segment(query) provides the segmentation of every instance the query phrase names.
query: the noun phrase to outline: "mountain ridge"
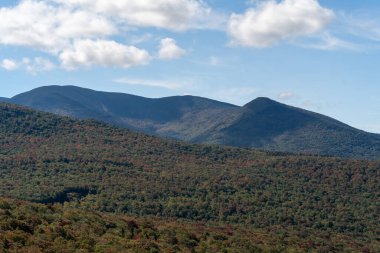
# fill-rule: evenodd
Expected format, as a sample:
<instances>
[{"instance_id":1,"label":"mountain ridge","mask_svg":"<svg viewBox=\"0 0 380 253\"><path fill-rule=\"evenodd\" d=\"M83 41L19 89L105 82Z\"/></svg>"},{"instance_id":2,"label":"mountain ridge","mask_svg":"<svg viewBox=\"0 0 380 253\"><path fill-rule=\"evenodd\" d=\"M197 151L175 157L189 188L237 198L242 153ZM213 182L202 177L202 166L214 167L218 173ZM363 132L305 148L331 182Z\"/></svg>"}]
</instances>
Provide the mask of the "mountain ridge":
<instances>
[{"instance_id":1,"label":"mountain ridge","mask_svg":"<svg viewBox=\"0 0 380 253\"><path fill-rule=\"evenodd\" d=\"M380 135L369 133L352 127L330 117L303 109L283 104L265 97L259 97L241 107L234 105L205 98L193 96L176 96L160 98L147 98L128 94L111 92L102 92L74 86L44 86L16 96L6 101L40 110L81 119L91 118L115 125L157 136L173 138L196 143L204 143L263 149L273 151L324 155L371 159L378 159L380 155Z\"/></svg>"},{"instance_id":2,"label":"mountain ridge","mask_svg":"<svg viewBox=\"0 0 380 253\"><path fill-rule=\"evenodd\" d=\"M1 97L0 98L0 102L8 102L10 99L9 98Z\"/></svg>"}]
</instances>

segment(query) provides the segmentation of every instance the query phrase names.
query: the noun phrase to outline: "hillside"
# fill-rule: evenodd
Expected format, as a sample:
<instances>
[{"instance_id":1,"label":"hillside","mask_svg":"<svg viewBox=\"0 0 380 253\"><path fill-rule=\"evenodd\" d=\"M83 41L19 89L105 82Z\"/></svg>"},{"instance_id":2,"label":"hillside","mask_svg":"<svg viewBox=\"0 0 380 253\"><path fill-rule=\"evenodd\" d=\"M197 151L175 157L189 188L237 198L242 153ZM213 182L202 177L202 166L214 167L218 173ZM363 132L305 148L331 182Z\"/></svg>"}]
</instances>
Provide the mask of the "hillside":
<instances>
[{"instance_id":1,"label":"hillside","mask_svg":"<svg viewBox=\"0 0 380 253\"><path fill-rule=\"evenodd\" d=\"M349 157L371 159L380 159L380 135L368 133L351 127L338 121L320 114L285 105L266 98L257 98L243 107L240 111L236 112L232 120L227 126L219 127L199 140L205 142L235 146L252 147L267 150L298 153L316 154L341 157Z\"/></svg>"},{"instance_id":2,"label":"hillside","mask_svg":"<svg viewBox=\"0 0 380 253\"><path fill-rule=\"evenodd\" d=\"M54 205L65 203L73 208L142 217L160 217L164 219L174 219L178 222L199 222L204 224L215 223L223 227L240 226L253 231L262 230L264 236L279 238L278 245L314 250L321 252L334 252L348 250L375 252L380 250L378 222L380 218L378 211L379 178L380 162L348 160L313 156L301 156L267 153L253 150L229 147L194 145L163 139L112 127L93 121L78 121L7 104L0 104L0 196ZM225 241L231 239L227 233Z\"/></svg>"},{"instance_id":3,"label":"hillside","mask_svg":"<svg viewBox=\"0 0 380 253\"><path fill-rule=\"evenodd\" d=\"M120 252L252 252L256 253L289 252L303 252L317 247L320 252L327 251L341 251L344 247L337 245L343 241L348 247L343 249L353 251L367 251L371 249L366 246L361 246L360 240L353 239L350 243L347 238L340 238L332 235L329 242L321 238L314 238L313 243L302 238L296 231L286 231L293 236L287 239L273 231L261 229L254 229L239 225L208 224L197 222L188 222L157 218L142 218L96 212L77 208L67 203L63 205L45 205L0 198L0 252L105 252L109 253Z\"/></svg>"},{"instance_id":4,"label":"hillside","mask_svg":"<svg viewBox=\"0 0 380 253\"><path fill-rule=\"evenodd\" d=\"M23 94L13 97L10 102L61 115L70 116L77 118L88 119L90 118L100 120L105 122L155 135L166 136L185 140L189 140L205 132L224 119L223 115L227 115L238 108L236 106L212 100L193 96L170 97L157 99L151 99L127 94L100 92L73 86L49 86L39 88Z\"/></svg>"},{"instance_id":5,"label":"hillside","mask_svg":"<svg viewBox=\"0 0 380 253\"><path fill-rule=\"evenodd\" d=\"M200 97L183 96L154 99L145 98L126 94L101 92L70 86L46 86L13 97L9 102L26 106L36 109L62 115L85 119L93 118L104 122L158 136L175 138L196 143L203 143L229 145L240 147L260 148L265 150L333 156L372 159L380 159L380 135L368 133L354 128L328 117L319 114L282 104L266 98L258 98L244 106L240 107Z\"/></svg>"},{"instance_id":6,"label":"hillside","mask_svg":"<svg viewBox=\"0 0 380 253\"><path fill-rule=\"evenodd\" d=\"M274 235L263 236L261 230L249 230L236 226L221 227L216 225L208 226L200 223L178 222L153 218L147 219L100 213L73 208L68 205L55 205L49 206L0 198L0 252L141 252L203 252L207 251L218 252L224 251L245 252L272 252L277 249L286 248L286 243L280 243L280 239ZM292 248L296 249L301 247L296 244Z\"/></svg>"}]
</instances>

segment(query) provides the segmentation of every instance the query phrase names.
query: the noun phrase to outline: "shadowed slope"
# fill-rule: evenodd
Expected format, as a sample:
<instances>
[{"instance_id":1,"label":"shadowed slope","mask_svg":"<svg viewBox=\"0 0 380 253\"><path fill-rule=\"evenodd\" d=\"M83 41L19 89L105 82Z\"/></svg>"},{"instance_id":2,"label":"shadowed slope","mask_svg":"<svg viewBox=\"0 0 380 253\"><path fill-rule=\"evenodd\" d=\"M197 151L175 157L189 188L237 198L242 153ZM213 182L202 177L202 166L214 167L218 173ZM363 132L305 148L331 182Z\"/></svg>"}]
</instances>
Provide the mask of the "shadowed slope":
<instances>
[{"instance_id":1,"label":"shadowed slope","mask_svg":"<svg viewBox=\"0 0 380 253\"><path fill-rule=\"evenodd\" d=\"M10 102L61 115L66 115L77 118L90 118L154 135L179 139L196 143L209 143L245 147L253 147L268 150L336 156L375 159L380 159L380 135L367 133L325 116L298 108L285 105L266 98L258 98L242 107L194 96L178 96L154 99L119 93L102 92L71 86L46 86L13 97Z\"/></svg>"},{"instance_id":2,"label":"shadowed slope","mask_svg":"<svg viewBox=\"0 0 380 253\"><path fill-rule=\"evenodd\" d=\"M148 133L188 140L206 130L224 118L219 115L227 114L231 111L236 110L237 106L208 99L191 96L182 96L153 99L121 93L100 92L73 86L49 86L35 89L29 92L21 94L12 98L11 102L31 107L37 109L62 115L72 116L78 118L93 118L120 126L130 128Z\"/></svg>"},{"instance_id":3,"label":"shadowed slope","mask_svg":"<svg viewBox=\"0 0 380 253\"><path fill-rule=\"evenodd\" d=\"M210 134L208 138L209 142L225 144L235 146L252 147L270 150L289 152L295 152L310 153L334 156L340 156L370 158L380 158L380 135L372 134L356 129L338 121L320 114L285 105L266 98L258 98L247 104L240 111L235 114L233 119L229 125Z\"/></svg>"}]
</instances>

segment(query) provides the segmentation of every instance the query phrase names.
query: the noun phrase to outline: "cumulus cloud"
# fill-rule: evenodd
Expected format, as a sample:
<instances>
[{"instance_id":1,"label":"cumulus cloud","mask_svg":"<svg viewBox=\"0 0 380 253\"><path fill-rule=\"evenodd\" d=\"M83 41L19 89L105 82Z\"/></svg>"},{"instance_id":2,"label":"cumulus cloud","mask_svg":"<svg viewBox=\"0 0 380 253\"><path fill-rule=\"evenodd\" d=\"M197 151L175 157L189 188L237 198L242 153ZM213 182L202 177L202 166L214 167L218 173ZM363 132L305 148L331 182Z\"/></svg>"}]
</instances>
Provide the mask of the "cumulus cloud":
<instances>
[{"instance_id":1,"label":"cumulus cloud","mask_svg":"<svg viewBox=\"0 0 380 253\"><path fill-rule=\"evenodd\" d=\"M23 0L14 5L0 8L0 44L5 45L29 47L49 54L59 59L63 67L67 69L72 69L82 66L89 66L96 65L105 66L128 67L148 63L150 58L149 53L145 50L136 47L115 42L114 36L119 35L131 26L138 27L154 27L178 31L201 28L215 28L216 20L212 10L201 0L122 0L116 1L96 0ZM178 46L174 40L168 38L161 41L160 54L160 59L174 59L182 56L186 52ZM43 62L38 61L33 64L48 70L47 64L43 67ZM5 62L4 66L9 69L17 67L11 66L10 62ZM149 40L149 36L140 40Z\"/></svg>"},{"instance_id":2,"label":"cumulus cloud","mask_svg":"<svg viewBox=\"0 0 380 253\"><path fill-rule=\"evenodd\" d=\"M1 65L0 63L1 68L6 69L4 70L11 71L15 70L19 67L17 63L17 62L11 59L4 59L3 61L2 59Z\"/></svg>"},{"instance_id":3,"label":"cumulus cloud","mask_svg":"<svg viewBox=\"0 0 380 253\"><path fill-rule=\"evenodd\" d=\"M73 39L98 37L107 36L116 33L117 29L109 20L96 14L79 10L70 10L49 5L44 1L23 0L18 5L9 8L5 7L0 9L0 43L6 45L29 46L47 52L56 53L67 47Z\"/></svg>"},{"instance_id":4,"label":"cumulus cloud","mask_svg":"<svg viewBox=\"0 0 380 253\"><path fill-rule=\"evenodd\" d=\"M114 41L104 40L93 40L88 39L76 41L72 47L64 50L59 56L59 57L65 69L74 69L83 66L89 67L93 65L97 65L110 67L114 66L119 67L126 68L137 65L145 64L149 62L150 56L147 51L131 46L127 46Z\"/></svg>"},{"instance_id":5,"label":"cumulus cloud","mask_svg":"<svg viewBox=\"0 0 380 253\"><path fill-rule=\"evenodd\" d=\"M165 38L161 40L159 49L158 56L161 59L176 59L181 57L186 54L186 51L177 45L175 40L171 38Z\"/></svg>"},{"instance_id":6,"label":"cumulus cloud","mask_svg":"<svg viewBox=\"0 0 380 253\"><path fill-rule=\"evenodd\" d=\"M152 27L168 29L176 31L181 31L193 28L214 28L220 26L223 20L221 16L214 13L211 8L206 5L203 1L197 0L119 0L115 1L103 0L50 0L73 8L82 8L97 13L118 19L130 25L145 27Z\"/></svg>"},{"instance_id":7,"label":"cumulus cloud","mask_svg":"<svg viewBox=\"0 0 380 253\"><path fill-rule=\"evenodd\" d=\"M232 44L260 48L270 47L280 41L300 36L310 35L322 31L328 25L335 15L333 11L322 7L317 0L284 0L280 2L271 0L258 3L256 7L248 9L244 14L231 14L228 26L228 32L232 39Z\"/></svg>"}]
</instances>

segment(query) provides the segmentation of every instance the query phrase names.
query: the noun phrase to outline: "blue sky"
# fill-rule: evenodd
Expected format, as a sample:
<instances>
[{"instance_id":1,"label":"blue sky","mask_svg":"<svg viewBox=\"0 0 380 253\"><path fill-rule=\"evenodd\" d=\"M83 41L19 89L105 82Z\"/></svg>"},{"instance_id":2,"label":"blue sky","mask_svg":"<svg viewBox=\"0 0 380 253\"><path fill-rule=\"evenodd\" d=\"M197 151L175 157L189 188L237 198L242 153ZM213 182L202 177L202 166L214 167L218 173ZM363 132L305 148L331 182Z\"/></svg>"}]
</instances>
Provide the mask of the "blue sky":
<instances>
[{"instance_id":1,"label":"blue sky","mask_svg":"<svg viewBox=\"0 0 380 253\"><path fill-rule=\"evenodd\" d=\"M242 105L259 96L269 97L278 101L322 113L364 130L380 133L380 51L380 2L373 0L286 0L282 1L216 0L143 0L139 1L125 0L112 1L100 0L27 0L23 1L0 1L0 96L7 97L44 85L76 85L98 90L122 92L151 97L191 94Z\"/></svg>"}]
</instances>

